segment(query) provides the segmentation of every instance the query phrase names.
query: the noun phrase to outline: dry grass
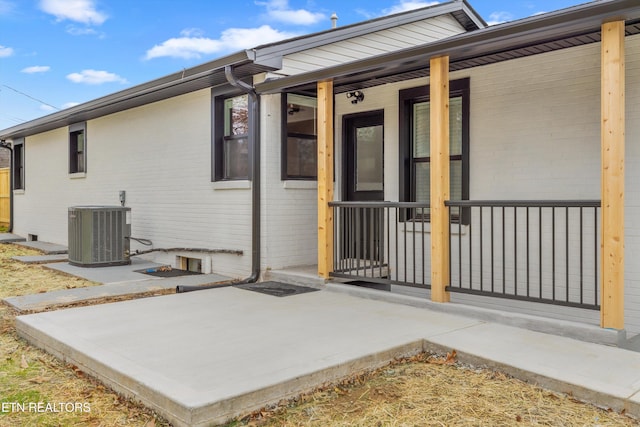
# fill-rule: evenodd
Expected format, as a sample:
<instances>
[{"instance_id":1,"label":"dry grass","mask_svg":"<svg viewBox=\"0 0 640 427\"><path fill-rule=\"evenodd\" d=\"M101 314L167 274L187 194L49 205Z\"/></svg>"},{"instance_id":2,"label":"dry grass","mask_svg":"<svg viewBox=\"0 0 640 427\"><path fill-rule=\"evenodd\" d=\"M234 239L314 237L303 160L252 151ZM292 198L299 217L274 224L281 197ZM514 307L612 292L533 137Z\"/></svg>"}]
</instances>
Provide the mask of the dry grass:
<instances>
[{"instance_id":1,"label":"dry grass","mask_svg":"<svg viewBox=\"0 0 640 427\"><path fill-rule=\"evenodd\" d=\"M617 413L600 409L580 402L569 396L544 390L494 371L466 366L455 362L453 358L446 360L423 354L407 360L399 361L372 372L353 377L336 386L331 386L280 404L277 408L256 412L253 416L231 424L230 426L250 425L255 426L457 426L630 426L638 425L637 421Z\"/></svg>"},{"instance_id":2,"label":"dry grass","mask_svg":"<svg viewBox=\"0 0 640 427\"><path fill-rule=\"evenodd\" d=\"M400 361L372 372L357 375L340 383L314 391L228 425L277 426L567 426L625 426L638 425L635 421L623 415L580 403L568 396L543 390L493 371L456 364L454 358L436 359L421 355L409 360ZM15 315L8 307L0 305L0 404L22 403L79 404L91 411L51 412L0 412L0 426L166 426L170 425L147 409L118 395L78 370L31 346L16 336L14 323ZM10 259L17 255L32 255L38 252L9 244L0 245L0 297L19 295L75 287L91 286L95 284L35 265L26 265Z\"/></svg>"},{"instance_id":3,"label":"dry grass","mask_svg":"<svg viewBox=\"0 0 640 427\"><path fill-rule=\"evenodd\" d=\"M85 375L75 367L64 363L44 352L29 345L16 335L14 323L15 314L8 306L0 305L0 405L5 404L0 410L0 427L17 426L157 426L168 425L149 410L125 399ZM95 283L62 274L39 265L28 265L12 260L13 255L37 255L36 251L9 244L0 244L0 298L63 289L97 285ZM38 412L36 408L24 411L11 404L36 403L52 404L49 412ZM64 404L78 404L80 410L67 411Z\"/></svg>"}]
</instances>

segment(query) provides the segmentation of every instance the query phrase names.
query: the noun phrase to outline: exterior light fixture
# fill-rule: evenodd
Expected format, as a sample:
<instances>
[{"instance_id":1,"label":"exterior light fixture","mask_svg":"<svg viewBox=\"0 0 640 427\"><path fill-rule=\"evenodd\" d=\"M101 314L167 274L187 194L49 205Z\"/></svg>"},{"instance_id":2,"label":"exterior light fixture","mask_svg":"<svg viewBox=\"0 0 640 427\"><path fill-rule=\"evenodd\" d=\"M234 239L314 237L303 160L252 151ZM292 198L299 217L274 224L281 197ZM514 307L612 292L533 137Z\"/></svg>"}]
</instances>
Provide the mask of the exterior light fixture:
<instances>
[{"instance_id":1,"label":"exterior light fixture","mask_svg":"<svg viewBox=\"0 0 640 427\"><path fill-rule=\"evenodd\" d=\"M359 90L355 90L357 91L348 92L346 95L347 98L353 98L351 101L352 104L357 104L358 102L362 102L364 99L364 93Z\"/></svg>"}]
</instances>

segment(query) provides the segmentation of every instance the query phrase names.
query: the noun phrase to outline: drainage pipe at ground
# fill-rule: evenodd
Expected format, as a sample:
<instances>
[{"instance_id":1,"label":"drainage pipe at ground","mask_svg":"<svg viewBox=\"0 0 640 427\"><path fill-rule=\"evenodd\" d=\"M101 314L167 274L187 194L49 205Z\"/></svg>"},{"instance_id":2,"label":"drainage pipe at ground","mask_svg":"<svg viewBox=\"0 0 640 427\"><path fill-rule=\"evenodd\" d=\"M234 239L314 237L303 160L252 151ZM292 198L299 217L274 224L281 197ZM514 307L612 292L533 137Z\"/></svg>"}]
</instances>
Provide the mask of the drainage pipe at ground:
<instances>
[{"instance_id":1,"label":"drainage pipe at ground","mask_svg":"<svg viewBox=\"0 0 640 427\"><path fill-rule=\"evenodd\" d=\"M249 139L251 167L250 172L250 177L252 184L252 270L250 276L239 281L198 286L177 285L176 289L176 293L181 293L257 282L260 277L260 217L261 213L260 198L261 175L260 166L260 97L252 86L240 80L234 75L232 66L225 66L225 75L229 83L233 86L242 90L248 94L249 102Z\"/></svg>"}]
</instances>

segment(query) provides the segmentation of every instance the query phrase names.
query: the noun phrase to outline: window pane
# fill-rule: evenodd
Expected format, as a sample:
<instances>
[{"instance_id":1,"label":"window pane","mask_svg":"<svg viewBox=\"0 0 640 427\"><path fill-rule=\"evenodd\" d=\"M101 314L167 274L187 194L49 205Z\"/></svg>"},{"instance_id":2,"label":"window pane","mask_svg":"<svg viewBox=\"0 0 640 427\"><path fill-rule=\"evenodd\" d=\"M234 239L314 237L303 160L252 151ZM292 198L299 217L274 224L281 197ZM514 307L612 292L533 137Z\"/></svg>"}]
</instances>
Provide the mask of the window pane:
<instances>
[{"instance_id":1,"label":"window pane","mask_svg":"<svg viewBox=\"0 0 640 427\"><path fill-rule=\"evenodd\" d=\"M415 201L418 202L423 202L430 203L430 163L426 162L422 162L420 163L415 163L414 175Z\"/></svg>"},{"instance_id":2,"label":"window pane","mask_svg":"<svg viewBox=\"0 0 640 427\"><path fill-rule=\"evenodd\" d=\"M284 167L284 175L289 178L308 178L312 179L317 178L317 98L293 94L287 94L285 109L283 113L286 120L286 127L284 131L287 136L286 144L284 148L286 155L286 163Z\"/></svg>"},{"instance_id":3,"label":"window pane","mask_svg":"<svg viewBox=\"0 0 640 427\"><path fill-rule=\"evenodd\" d=\"M462 160L451 160L450 163L450 200L462 200Z\"/></svg>"},{"instance_id":4,"label":"window pane","mask_svg":"<svg viewBox=\"0 0 640 427\"><path fill-rule=\"evenodd\" d=\"M85 144L84 131L80 130L78 131L70 132L70 159L69 172L72 173L85 172L85 163L84 165L85 158L84 154L85 150Z\"/></svg>"},{"instance_id":5,"label":"window pane","mask_svg":"<svg viewBox=\"0 0 640 427\"><path fill-rule=\"evenodd\" d=\"M317 140L299 137L289 136L287 139L287 165L286 174L290 177L317 177Z\"/></svg>"},{"instance_id":6,"label":"window pane","mask_svg":"<svg viewBox=\"0 0 640 427\"><path fill-rule=\"evenodd\" d=\"M223 152L224 159L223 178L226 179L248 179L248 140L245 138L239 138L235 139L224 139Z\"/></svg>"},{"instance_id":7,"label":"window pane","mask_svg":"<svg viewBox=\"0 0 640 427\"><path fill-rule=\"evenodd\" d=\"M84 153L80 152L77 155L77 163L76 172L84 172Z\"/></svg>"},{"instance_id":8,"label":"window pane","mask_svg":"<svg viewBox=\"0 0 640 427\"><path fill-rule=\"evenodd\" d=\"M430 203L430 163L426 162L419 163L415 163L414 174L415 202ZM427 215L430 211L427 209L416 209L416 215Z\"/></svg>"},{"instance_id":9,"label":"window pane","mask_svg":"<svg viewBox=\"0 0 640 427\"><path fill-rule=\"evenodd\" d=\"M286 110L287 114L287 133L292 134L290 133L309 135L317 135L317 113L317 99L315 98L291 94L287 94L287 106Z\"/></svg>"},{"instance_id":10,"label":"window pane","mask_svg":"<svg viewBox=\"0 0 640 427\"><path fill-rule=\"evenodd\" d=\"M13 184L15 189L24 189L24 144L14 144L14 151L13 168L14 180Z\"/></svg>"},{"instance_id":11,"label":"window pane","mask_svg":"<svg viewBox=\"0 0 640 427\"><path fill-rule=\"evenodd\" d=\"M84 133L82 132L78 132L74 135L76 135L76 149L78 153L80 153L84 151Z\"/></svg>"},{"instance_id":12,"label":"window pane","mask_svg":"<svg viewBox=\"0 0 640 427\"><path fill-rule=\"evenodd\" d=\"M422 102L413 105L413 112L414 116L413 125L413 136L414 146L413 155L415 158L430 157L430 106L429 102ZM462 153L462 97L450 98L450 155L458 155Z\"/></svg>"},{"instance_id":13,"label":"window pane","mask_svg":"<svg viewBox=\"0 0 640 427\"><path fill-rule=\"evenodd\" d=\"M413 105L413 133L412 137L414 142L413 147L413 158L430 157L430 106L429 102L423 102L421 103L417 103Z\"/></svg>"},{"instance_id":14,"label":"window pane","mask_svg":"<svg viewBox=\"0 0 640 427\"><path fill-rule=\"evenodd\" d=\"M462 154L462 97L450 98L450 155L458 155Z\"/></svg>"},{"instance_id":15,"label":"window pane","mask_svg":"<svg viewBox=\"0 0 640 427\"><path fill-rule=\"evenodd\" d=\"M224 103L224 124L225 122L224 136L248 135L248 95L243 95L237 97L226 99Z\"/></svg>"},{"instance_id":16,"label":"window pane","mask_svg":"<svg viewBox=\"0 0 640 427\"><path fill-rule=\"evenodd\" d=\"M357 128L356 135L356 191L379 191L383 190L383 126L377 125Z\"/></svg>"}]
</instances>

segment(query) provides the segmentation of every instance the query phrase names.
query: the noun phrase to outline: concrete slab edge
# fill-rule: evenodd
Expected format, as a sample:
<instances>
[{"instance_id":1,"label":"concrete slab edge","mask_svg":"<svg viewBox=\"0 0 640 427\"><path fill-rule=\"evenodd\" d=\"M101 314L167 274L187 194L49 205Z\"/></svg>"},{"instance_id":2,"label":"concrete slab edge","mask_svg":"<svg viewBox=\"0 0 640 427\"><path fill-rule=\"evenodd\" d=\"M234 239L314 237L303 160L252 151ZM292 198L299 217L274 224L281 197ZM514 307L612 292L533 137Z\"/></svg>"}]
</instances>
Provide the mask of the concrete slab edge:
<instances>
[{"instance_id":1,"label":"concrete slab edge","mask_svg":"<svg viewBox=\"0 0 640 427\"><path fill-rule=\"evenodd\" d=\"M12 243L23 242L27 240L25 238L17 237L15 238L4 238L0 240L0 244L7 244Z\"/></svg>"},{"instance_id":2,"label":"concrete slab edge","mask_svg":"<svg viewBox=\"0 0 640 427\"><path fill-rule=\"evenodd\" d=\"M506 364L481 357L470 353L462 352L456 350L458 362L478 367L484 367L495 370L544 389L569 395L578 400L606 410L610 409L619 412L624 410L626 414L636 419L640 418L640 404L631 400L632 396L623 398L563 381ZM450 352L455 349L425 340L424 348L426 352L431 352L439 354Z\"/></svg>"},{"instance_id":3,"label":"concrete slab edge","mask_svg":"<svg viewBox=\"0 0 640 427\"><path fill-rule=\"evenodd\" d=\"M51 338L18 317L16 323L17 334L33 345L46 351L65 363L73 364L86 374L95 378L119 394L135 400L157 412L177 427L201 427L225 423L235 418L248 415L252 412L313 390L324 385L334 383L357 373L378 368L398 358L415 355L424 351L424 340L419 340L355 359L314 372L287 380L274 385L197 408L188 408L165 395L143 386L125 374L89 357L84 353Z\"/></svg>"},{"instance_id":4,"label":"concrete slab edge","mask_svg":"<svg viewBox=\"0 0 640 427\"><path fill-rule=\"evenodd\" d=\"M30 256L18 256L12 257L12 259L26 264L44 264L62 262L67 262L69 257L65 254L59 254L57 255L52 255Z\"/></svg>"},{"instance_id":5,"label":"concrete slab edge","mask_svg":"<svg viewBox=\"0 0 640 427\"><path fill-rule=\"evenodd\" d=\"M424 340L419 340L411 342L372 354L367 355L317 371L281 382L277 384L206 406L200 408L194 413L193 422L190 426L203 427L213 424L221 424L249 414L257 410L279 403L324 386L336 383L358 373L376 369L385 365L398 358L407 357L418 354L424 351Z\"/></svg>"},{"instance_id":6,"label":"concrete slab edge","mask_svg":"<svg viewBox=\"0 0 640 427\"><path fill-rule=\"evenodd\" d=\"M3 299L2 302L14 309L20 314L31 314L51 310L56 310L76 307L82 304L104 304L117 302L125 298L139 298L165 295L167 290L173 291L172 289L158 288L150 288L148 289L134 289L130 291L113 294L93 295L85 297L81 296L70 298L62 302L56 302L46 301L24 304L19 302L20 297L11 297Z\"/></svg>"},{"instance_id":7,"label":"concrete slab edge","mask_svg":"<svg viewBox=\"0 0 640 427\"><path fill-rule=\"evenodd\" d=\"M216 423L223 423L235 418L247 415L254 411L313 390L324 385L330 384L360 372L380 367L399 357L410 356L424 351L442 354L450 352L452 348L421 339L345 362L325 369L278 383L268 387L197 408L187 408L164 395L142 386L130 377L115 370L60 342L49 337L18 317L16 321L16 328L20 336L35 346L45 350L64 362L73 364L89 375L96 378L118 393L136 400L149 407L177 426L191 426L202 427ZM568 394L579 400L607 409L612 409L619 412L623 410L632 417L640 418L640 404L634 396L622 398L535 373L503 363L484 358L470 353L457 352L458 362L480 367L485 367L503 372L516 378L552 391Z\"/></svg>"},{"instance_id":8,"label":"concrete slab edge","mask_svg":"<svg viewBox=\"0 0 640 427\"><path fill-rule=\"evenodd\" d=\"M547 319L540 317L517 313L501 311L452 303L442 304L433 302L426 299L338 283L330 282L325 285L327 290L338 292L369 299L384 301L406 305L418 308L423 308L444 313L468 317L483 321L502 324L554 335L562 336L577 339L582 341L620 347L624 347L626 342L626 331L622 330L603 329L597 326L555 319Z\"/></svg>"},{"instance_id":9,"label":"concrete slab edge","mask_svg":"<svg viewBox=\"0 0 640 427\"><path fill-rule=\"evenodd\" d=\"M184 424L183 419L190 420L191 412L169 397L159 393L154 393L150 388L145 388L135 380L108 366L91 358L84 353L51 338L17 317L16 322L16 329L19 336L35 346L53 355L64 363L72 364L91 377L96 379L117 393L140 403L162 415L177 426L191 426L190 422ZM176 417L172 414L180 414Z\"/></svg>"}]
</instances>

